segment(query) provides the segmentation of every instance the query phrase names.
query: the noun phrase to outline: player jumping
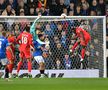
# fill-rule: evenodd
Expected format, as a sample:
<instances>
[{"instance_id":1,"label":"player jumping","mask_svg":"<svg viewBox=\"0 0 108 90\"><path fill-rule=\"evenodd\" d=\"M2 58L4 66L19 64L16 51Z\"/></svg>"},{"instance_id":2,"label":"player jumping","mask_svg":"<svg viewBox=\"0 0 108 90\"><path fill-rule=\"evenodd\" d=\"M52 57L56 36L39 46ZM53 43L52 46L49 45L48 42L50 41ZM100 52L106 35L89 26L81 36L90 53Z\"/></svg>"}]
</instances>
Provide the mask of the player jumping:
<instances>
[{"instance_id":1,"label":"player jumping","mask_svg":"<svg viewBox=\"0 0 108 90\"><path fill-rule=\"evenodd\" d=\"M75 38L79 38L73 46L72 49L72 53L73 53L76 47L80 44L82 46L81 55L81 60L79 61L83 61L85 56L86 48L91 38L90 34L85 30L83 28L79 27L77 27L75 33L76 31L76 35Z\"/></svg>"},{"instance_id":2,"label":"player jumping","mask_svg":"<svg viewBox=\"0 0 108 90\"><path fill-rule=\"evenodd\" d=\"M25 58L28 62L28 74L30 78L31 76L31 71L32 67L31 60L31 52L30 51L31 47L33 47L32 39L33 39L31 34L29 33L30 29L29 25L28 27L27 25L25 30L26 31L24 31L18 36L17 41L19 43L20 47L19 46L20 56L20 60L18 64L17 71L17 77L20 70L21 65L22 67L23 61Z\"/></svg>"},{"instance_id":3,"label":"player jumping","mask_svg":"<svg viewBox=\"0 0 108 90\"><path fill-rule=\"evenodd\" d=\"M43 56L43 51L45 48L45 44L44 40L45 38L43 34L38 34L37 36L36 29L36 24L40 17L39 15L32 25L30 29L30 31L33 36L34 46L35 50L33 54L34 59L36 60L39 65L40 75L41 73L41 78L45 77L44 76L45 66ZM45 53L44 52L44 54L45 54Z\"/></svg>"},{"instance_id":4,"label":"player jumping","mask_svg":"<svg viewBox=\"0 0 108 90\"><path fill-rule=\"evenodd\" d=\"M8 48L6 51L7 58L9 62L8 66L9 70L9 78L13 77L12 76L12 71L14 66L15 54L15 47L16 39L12 33L10 33L8 37L8 41L10 44L10 46L8 46L12 49L9 50Z\"/></svg>"},{"instance_id":5,"label":"player jumping","mask_svg":"<svg viewBox=\"0 0 108 90\"><path fill-rule=\"evenodd\" d=\"M45 66L43 57L43 55L44 57L43 52L45 48L45 43L43 42L44 43L37 42L39 41L34 41L34 45L35 51L34 50L33 56L36 61L39 65L40 75L41 73L41 77L42 79L45 75L44 76ZM44 35L40 34L38 36L41 41L41 42L44 41Z\"/></svg>"}]
</instances>

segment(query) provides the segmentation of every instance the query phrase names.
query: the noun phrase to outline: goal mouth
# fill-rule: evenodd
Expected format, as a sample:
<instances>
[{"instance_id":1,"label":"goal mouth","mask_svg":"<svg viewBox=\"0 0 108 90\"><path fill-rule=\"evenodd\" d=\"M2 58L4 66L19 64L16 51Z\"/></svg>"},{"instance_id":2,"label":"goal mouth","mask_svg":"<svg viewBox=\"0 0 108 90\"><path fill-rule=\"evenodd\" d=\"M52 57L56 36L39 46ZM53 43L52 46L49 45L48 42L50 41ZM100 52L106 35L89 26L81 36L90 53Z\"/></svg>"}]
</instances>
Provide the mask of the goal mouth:
<instances>
[{"instance_id":1,"label":"goal mouth","mask_svg":"<svg viewBox=\"0 0 108 90\"><path fill-rule=\"evenodd\" d=\"M49 47L47 44L46 48L50 49L49 52L50 53L48 57L46 59L45 57L46 69L51 71L48 73L52 73L54 72L53 69L56 70L56 75L58 71L63 70L64 70L65 74L64 75L72 71L73 72L74 70L79 71L77 74L80 74L80 72L87 73L89 73L90 74L86 76L90 77L89 75L91 75L90 73L97 73L97 77L105 77L107 76L106 63L106 17L104 16L67 16L64 18L60 16L41 16L37 22L36 25L47 37L49 42L50 42ZM38 16L8 16L0 16L0 28L5 28L3 29L7 31L11 31L15 32L15 26L18 25L18 30L22 32L23 31L25 26L28 24L31 26L36 18L38 18ZM76 40L71 39L73 38L75 33L74 34L73 28L79 26L87 31L91 36L91 40L87 46L87 47L84 60L83 62L80 62L81 51L82 47L81 45L76 48L74 54L74 56L72 56L72 54L70 51L71 47L72 47ZM18 61L19 61L19 54L20 53L16 52L15 69L16 69ZM69 54L70 62L71 63L66 63L65 58L67 52ZM37 64L34 60L32 61L33 65L33 70L38 69L38 65ZM27 68L26 64L26 60L24 63L26 65L21 68L25 70ZM90 70L96 70L96 72L90 72ZM73 76L73 73L72 74Z\"/></svg>"}]
</instances>

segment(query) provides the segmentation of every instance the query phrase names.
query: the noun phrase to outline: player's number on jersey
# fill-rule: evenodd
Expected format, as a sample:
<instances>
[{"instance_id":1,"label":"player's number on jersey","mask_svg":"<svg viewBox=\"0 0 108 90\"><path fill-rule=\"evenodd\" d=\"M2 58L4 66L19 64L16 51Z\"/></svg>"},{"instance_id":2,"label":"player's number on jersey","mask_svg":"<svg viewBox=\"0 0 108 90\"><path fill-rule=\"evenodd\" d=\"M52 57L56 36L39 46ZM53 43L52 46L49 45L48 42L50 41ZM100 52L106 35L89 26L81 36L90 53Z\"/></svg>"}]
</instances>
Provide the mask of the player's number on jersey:
<instances>
[{"instance_id":1,"label":"player's number on jersey","mask_svg":"<svg viewBox=\"0 0 108 90\"><path fill-rule=\"evenodd\" d=\"M27 37L22 37L22 44L27 44Z\"/></svg>"}]
</instances>

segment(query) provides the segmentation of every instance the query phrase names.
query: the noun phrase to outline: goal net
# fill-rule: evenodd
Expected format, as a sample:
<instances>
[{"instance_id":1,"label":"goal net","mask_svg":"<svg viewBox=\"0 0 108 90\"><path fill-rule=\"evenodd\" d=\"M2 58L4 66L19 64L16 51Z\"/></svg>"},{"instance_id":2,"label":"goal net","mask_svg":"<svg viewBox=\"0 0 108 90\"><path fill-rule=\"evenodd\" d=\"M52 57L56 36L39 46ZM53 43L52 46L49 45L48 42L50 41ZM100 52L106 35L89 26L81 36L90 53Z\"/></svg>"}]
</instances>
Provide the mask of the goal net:
<instances>
[{"instance_id":1,"label":"goal net","mask_svg":"<svg viewBox=\"0 0 108 90\"><path fill-rule=\"evenodd\" d=\"M86 77L92 77L93 74L93 77L105 77L106 75L106 59L105 55L106 43L105 38L106 34L105 27L105 17L87 17L89 16L83 17L71 17L67 16L66 18L61 17L47 16L42 16L36 23L36 33L38 33L41 31L46 37L45 41L49 44L47 45L46 45L49 55L47 58L45 58L44 57L46 70L49 70L49 74L51 69L53 73L54 72L56 71L58 72L63 71L69 74L71 74L71 71L73 76L78 75L82 77L83 75ZM17 17L0 17L0 34L2 30L9 31L15 34L16 38L18 35L18 34L22 32L27 24L32 25L34 21L37 17L19 17L15 16ZM79 26L86 30L91 36L91 40L88 45L86 51L85 57L83 61L84 62L80 62L81 52L82 46L80 45L76 48L74 54L71 53L71 48L75 42L76 40L72 39L75 35L74 29L72 28ZM16 54L16 59L14 65L14 70L16 70L19 59L19 51L16 44L15 56ZM34 59L32 62L32 70L38 70L38 65ZM26 59L21 69L24 70L28 69L27 68ZM1 64L0 63L0 67L1 71L3 69ZM65 59L68 58L68 60Z\"/></svg>"}]
</instances>

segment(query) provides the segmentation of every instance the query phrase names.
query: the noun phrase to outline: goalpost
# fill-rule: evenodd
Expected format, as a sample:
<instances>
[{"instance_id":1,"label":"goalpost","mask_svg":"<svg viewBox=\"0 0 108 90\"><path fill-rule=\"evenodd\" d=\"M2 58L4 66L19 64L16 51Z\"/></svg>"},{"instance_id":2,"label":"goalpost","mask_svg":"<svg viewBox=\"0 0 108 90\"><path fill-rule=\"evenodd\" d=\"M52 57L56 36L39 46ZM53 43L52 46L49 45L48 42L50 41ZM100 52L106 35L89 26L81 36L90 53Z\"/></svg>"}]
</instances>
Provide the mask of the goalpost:
<instances>
[{"instance_id":1,"label":"goalpost","mask_svg":"<svg viewBox=\"0 0 108 90\"><path fill-rule=\"evenodd\" d=\"M50 42L49 47L47 47L49 50L50 55L46 58L45 57L46 69L46 73L50 75L48 76L51 77L55 74L57 75L54 77L107 77L107 73L106 54L106 17L104 16L67 16L64 18L61 16L41 16L41 18L37 21L36 26L37 27L41 29L41 33L42 32L46 35L49 42ZM70 48L75 42L75 40L72 40L73 35L74 37L74 32L72 28L78 26L80 26L85 29L89 32L91 36L91 40L88 45L87 48L85 58L83 63L80 63L80 59L79 55L80 55L81 46L78 47L75 52L74 56L71 55ZM38 16L0 16L0 26L5 29L3 30L10 31L14 31L15 33L15 26L18 25L18 30L23 31L26 24L30 24L31 25L37 17ZM33 68L32 72L34 77L36 76L36 72L38 74L37 66L38 68L38 66L34 60L33 62L32 60ZM64 57L68 54L71 61L71 63L66 65ZM16 53L15 67L13 68L16 69L18 61L19 61L18 53ZM23 65L21 73L22 74L27 71L26 70L27 67L24 63L24 67ZM2 69L2 66L0 66L0 69ZM15 73L16 72L15 70L13 72Z\"/></svg>"}]
</instances>

